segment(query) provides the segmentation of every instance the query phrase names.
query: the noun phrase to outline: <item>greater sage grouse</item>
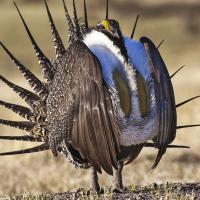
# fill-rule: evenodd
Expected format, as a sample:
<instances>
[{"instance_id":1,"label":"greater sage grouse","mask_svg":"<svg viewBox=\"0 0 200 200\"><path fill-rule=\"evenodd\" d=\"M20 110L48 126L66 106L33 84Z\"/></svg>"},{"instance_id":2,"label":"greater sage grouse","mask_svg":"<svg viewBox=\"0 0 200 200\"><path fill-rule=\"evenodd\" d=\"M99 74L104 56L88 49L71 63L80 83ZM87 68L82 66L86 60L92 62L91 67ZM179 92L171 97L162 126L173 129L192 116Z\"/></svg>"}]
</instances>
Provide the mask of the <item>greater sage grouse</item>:
<instances>
[{"instance_id":1,"label":"greater sage grouse","mask_svg":"<svg viewBox=\"0 0 200 200\"><path fill-rule=\"evenodd\" d=\"M0 75L0 79L17 93L28 104L29 108L18 105L0 101L2 105L23 117L28 121L12 121L0 119L0 123L27 131L29 135L15 137L11 136L0 136L0 139L26 141L43 142L43 144L30 149L1 153L0 155L12 155L51 150L56 157L60 151L77 167L86 168L92 168L92 188L98 192L99 188L97 173L101 173L102 169L110 175L114 175L114 188L123 189L121 173L124 164L128 164L138 156L143 147L154 147L158 149L158 153L152 168L156 167L168 147L177 148L186 146L169 145L175 139L176 129L200 125L177 126L176 108L198 97L192 98L176 105L171 79L176 72L170 76L157 48L149 38L143 37L138 40L133 39L134 33L138 18L135 23L131 37L124 36L117 21L109 18L108 13L108 0L106 4L106 18L92 28L88 23L86 5L84 0L84 11L85 15L83 19L78 18L76 10L75 1L73 0L73 20L70 16L64 0L63 2L68 28L68 48L64 47L51 15L46 1L44 0L53 36L56 55L55 60L51 61L45 56L32 35L15 2L14 3L31 42L43 71L45 82L41 81L24 66L5 46L2 42L0 44L22 73L36 93L33 93L12 83ZM150 139L154 143L149 143Z\"/></svg>"}]
</instances>

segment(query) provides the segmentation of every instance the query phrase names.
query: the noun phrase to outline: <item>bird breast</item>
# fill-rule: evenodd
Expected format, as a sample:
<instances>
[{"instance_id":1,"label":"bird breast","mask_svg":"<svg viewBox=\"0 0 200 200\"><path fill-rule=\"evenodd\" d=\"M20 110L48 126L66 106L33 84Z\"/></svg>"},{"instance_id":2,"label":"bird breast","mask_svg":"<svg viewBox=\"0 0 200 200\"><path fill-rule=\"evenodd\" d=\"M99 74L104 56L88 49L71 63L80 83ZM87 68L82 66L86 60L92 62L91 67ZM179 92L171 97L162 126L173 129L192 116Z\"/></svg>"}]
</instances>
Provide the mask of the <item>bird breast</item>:
<instances>
[{"instance_id":1,"label":"bird breast","mask_svg":"<svg viewBox=\"0 0 200 200\"><path fill-rule=\"evenodd\" d=\"M130 62L128 63L126 62L124 57L121 54L120 50L107 36L102 33L96 31L92 31L92 32L86 35L83 41L98 59L101 65L102 76L110 92L116 117L121 130L120 140L120 144L124 146L128 146L143 143L147 141L157 135L157 120L155 100L155 96L154 92L153 83L148 76L148 70L138 70L135 66L136 63L140 67L142 63L138 61L138 56L134 57L134 55L130 54L131 48L126 44L127 51L130 55ZM142 106L141 101L147 99L149 103L145 116L142 115L142 111L144 104ZM143 92L143 88L147 88L147 93ZM147 60L144 62L148 62L148 61L147 56L143 58ZM144 81L141 81L141 77L143 77ZM144 65L144 67L149 67ZM140 76L137 75L138 72Z\"/></svg>"}]
</instances>

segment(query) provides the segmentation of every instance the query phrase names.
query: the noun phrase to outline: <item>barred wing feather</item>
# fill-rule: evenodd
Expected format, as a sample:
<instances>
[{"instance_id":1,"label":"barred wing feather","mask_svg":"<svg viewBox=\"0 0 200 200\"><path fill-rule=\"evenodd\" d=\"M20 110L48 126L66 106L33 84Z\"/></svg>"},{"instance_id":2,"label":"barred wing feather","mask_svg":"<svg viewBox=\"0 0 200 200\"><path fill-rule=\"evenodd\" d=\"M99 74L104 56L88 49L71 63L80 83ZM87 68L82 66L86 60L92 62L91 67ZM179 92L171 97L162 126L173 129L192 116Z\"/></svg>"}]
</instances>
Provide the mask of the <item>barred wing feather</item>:
<instances>
[{"instance_id":1,"label":"barred wing feather","mask_svg":"<svg viewBox=\"0 0 200 200\"><path fill-rule=\"evenodd\" d=\"M98 60L84 43L80 41L75 41L68 49L65 57L63 61L62 69L59 69L52 84L52 88L49 94L47 101L48 107L50 112L48 121L50 122L50 145L55 155L59 145L65 140L73 145L73 147L80 152L82 158L87 159L95 168L100 173L102 168L109 174L113 173L112 167L117 168L117 152L119 152L119 132L113 111L109 93L102 80L101 66Z\"/></svg>"}]
</instances>

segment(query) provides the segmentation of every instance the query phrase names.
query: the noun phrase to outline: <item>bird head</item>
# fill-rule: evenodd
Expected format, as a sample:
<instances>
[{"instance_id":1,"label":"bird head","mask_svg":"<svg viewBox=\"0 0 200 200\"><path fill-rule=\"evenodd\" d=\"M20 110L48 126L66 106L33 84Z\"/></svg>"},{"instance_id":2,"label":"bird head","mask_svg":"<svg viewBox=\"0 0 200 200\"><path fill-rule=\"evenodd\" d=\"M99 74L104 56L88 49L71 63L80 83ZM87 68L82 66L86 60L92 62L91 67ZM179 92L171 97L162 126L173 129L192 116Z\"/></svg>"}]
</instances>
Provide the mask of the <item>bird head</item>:
<instances>
[{"instance_id":1,"label":"bird head","mask_svg":"<svg viewBox=\"0 0 200 200\"><path fill-rule=\"evenodd\" d=\"M126 50L124 42L124 38L121 31L120 27L119 22L113 19L105 19L103 20L95 26L95 30L104 34L112 41L113 41L114 45L118 47L120 49L121 53L125 58L125 60L128 60L127 50Z\"/></svg>"},{"instance_id":2,"label":"bird head","mask_svg":"<svg viewBox=\"0 0 200 200\"><path fill-rule=\"evenodd\" d=\"M119 40L123 38L122 35L121 30L119 24L116 20L110 19L106 19L102 20L99 24L97 24L95 28L96 30L105 34L109 37L113 37L111 38L114 39Z\"/></svg>"}]
</instances>

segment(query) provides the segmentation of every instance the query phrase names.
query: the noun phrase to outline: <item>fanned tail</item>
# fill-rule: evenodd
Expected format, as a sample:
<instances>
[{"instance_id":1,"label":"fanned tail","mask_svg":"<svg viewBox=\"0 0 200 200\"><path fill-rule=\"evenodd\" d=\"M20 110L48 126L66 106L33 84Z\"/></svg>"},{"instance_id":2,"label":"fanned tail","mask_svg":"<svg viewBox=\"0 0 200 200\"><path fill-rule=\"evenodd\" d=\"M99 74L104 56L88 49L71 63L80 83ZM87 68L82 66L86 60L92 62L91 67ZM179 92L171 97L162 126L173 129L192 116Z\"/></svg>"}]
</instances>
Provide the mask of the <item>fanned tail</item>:
<instances>
[{"instance_id":1,"label":"fanned tail","mask_svg":"<svg viewBox=\"0 0 200 200\"><path fill-rule=\"evenodd\" d=\"M9 51L5 45L0 41L0 45L8 55L11 59L17 66L20 71L35 92L34 93L19 86L11 82L1 75L0 74L0 79L22 98L30 107L30 108L15 104L5 102L0 100L0 105L14 112L29 121L15 121L0 119L0 124L16 128L25 131L29 132L29 135L17 136L0 136L0 140L20 141L33 142L45 142L44 144L28 149L10 152L1 153L0 155L13 155L20 154L37 152L47 150L49 149L48 140L48 127L46 121L46 100L48 96L48 91L53 78L56 71L56 65L61 57L64 55L65 49L60 36L55 25L46 0L44 0L51 29L54 41L54 45L56 52L56 60L51 62L44 54L36 42L27 25L22 15L15 2L13 2L21 19L26 31L33 46L38 60L42 68L44 74L44 78L47 79L47 83L43 83ZM70 17L68 15L68 23L72 23L69 29L71 34L71 38L76 39L73 37L77 34L73 31L78 30L73 25ZM66 16L68 13L66 9Z\"/></svg>"}]
</instances>

